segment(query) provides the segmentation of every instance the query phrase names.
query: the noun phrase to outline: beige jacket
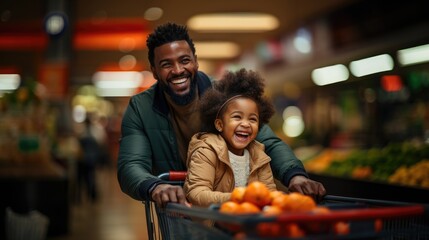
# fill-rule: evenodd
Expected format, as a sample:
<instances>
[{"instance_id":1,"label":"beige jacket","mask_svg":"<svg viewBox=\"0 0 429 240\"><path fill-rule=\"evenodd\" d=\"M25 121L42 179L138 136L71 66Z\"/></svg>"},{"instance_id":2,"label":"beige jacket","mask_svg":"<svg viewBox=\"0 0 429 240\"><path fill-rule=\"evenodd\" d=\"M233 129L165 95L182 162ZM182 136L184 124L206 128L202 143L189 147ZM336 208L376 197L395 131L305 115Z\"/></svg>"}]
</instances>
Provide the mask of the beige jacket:
<instances>
[{"instance_id":1,"label":"beige jacket","mask_svg":"<svg viewBox=\"0 0 429 240\"><path fill-rule=\"evenodd\" d=\"M229 161L228 150L225 140L219 135L208 133L198 133L193 136L189 145L187 162L188 174L184 186L187 199L194 205L206 207L214 203L220 203L228 201L235 185L233 171ZM264 145L256 141L252 141L247 148L250 155L250 174L247 182L260 181L266 184L270 190L275 190L276 187L270 165L271 158L264 153Z\"/></svg>"}]
</instances>

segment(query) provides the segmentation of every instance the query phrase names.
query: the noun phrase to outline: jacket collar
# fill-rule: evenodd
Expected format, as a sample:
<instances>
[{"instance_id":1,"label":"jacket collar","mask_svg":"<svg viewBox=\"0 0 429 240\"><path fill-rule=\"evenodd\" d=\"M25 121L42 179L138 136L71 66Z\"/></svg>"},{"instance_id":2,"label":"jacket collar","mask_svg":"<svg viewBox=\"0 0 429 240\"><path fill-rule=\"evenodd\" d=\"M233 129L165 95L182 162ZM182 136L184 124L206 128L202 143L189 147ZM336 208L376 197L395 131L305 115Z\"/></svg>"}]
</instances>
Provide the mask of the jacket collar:
<instances>
[{"instance_id":1,"label":"jacket collar","mask_svg":"<svg viewBox=\"0 0 429 240\"><path fill-rule=\"evenodd\" d=\"M228 149L225 141L220 135L211 133L205 133L201 132L194 135L189 146L189 150L188 151L192 152L202 146L209 146L216 151L219 160L230 167L231 166L228 153ZM263 144L255 140L249 144L248 148L250 156L251 172L263 165L271 161L271 158L264 153L265 148ZM198 141L194 140L198 139Z\"/></svg>"},{"instance_id":2,"label":"jacket collar","mask_svg":"<svg viewBox=\"0 0 429 240\"><path fill-rule=\"evenodd\" d=\"M166 116L167 116L169 112L169 108L162 89L161 88L159 83L157 82L155 86L155 93L154 97L153 106L154 110L155 110ZM200 71L198 71L195 77L197 82L198 92L200 96L212 85L210 80L206 74Z\"/></svg>"}]
</instances>

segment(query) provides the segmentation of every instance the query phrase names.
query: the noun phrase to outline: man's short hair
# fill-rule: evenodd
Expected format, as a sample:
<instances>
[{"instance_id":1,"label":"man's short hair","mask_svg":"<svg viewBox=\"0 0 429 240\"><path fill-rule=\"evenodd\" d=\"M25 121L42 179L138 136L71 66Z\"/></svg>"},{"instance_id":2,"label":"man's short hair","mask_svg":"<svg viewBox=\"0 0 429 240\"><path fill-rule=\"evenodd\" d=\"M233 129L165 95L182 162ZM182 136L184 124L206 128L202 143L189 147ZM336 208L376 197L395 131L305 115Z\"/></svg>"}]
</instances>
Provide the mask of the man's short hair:
<instances>
[{"instance_id":1,"label":"man's short hair","mask_svg":"<svg viewBox=\"0 0 429 240\"><path fill-rule=\"evenodd\" d=\"M160 25L154 29L152 33L148 35L146 43L148 50L148 59L151 65L154 66L154 50L155 48L170 42L185 40L191 48L193 54L195 55L195 47L193 41L189 36L187 27L183 25L179 25L174 23L168 22L168 23Z\"/></svg>"}]
</instances>

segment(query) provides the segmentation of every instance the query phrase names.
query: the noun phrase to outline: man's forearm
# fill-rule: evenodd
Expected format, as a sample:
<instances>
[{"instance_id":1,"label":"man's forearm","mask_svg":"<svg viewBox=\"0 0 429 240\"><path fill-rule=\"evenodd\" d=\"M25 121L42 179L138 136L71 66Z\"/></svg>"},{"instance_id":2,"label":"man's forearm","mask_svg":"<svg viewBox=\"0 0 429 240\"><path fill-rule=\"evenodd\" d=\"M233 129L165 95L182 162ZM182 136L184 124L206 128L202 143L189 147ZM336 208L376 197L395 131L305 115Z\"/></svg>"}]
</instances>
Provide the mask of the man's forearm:
<instances>
[{"instance_id":1,"label":"man's forearm","mask_svg":"<svg viewBox=\"0 0 429 240\"><path fill-rule=\"evenodd\" d=\"M283 184L286 186L289 186L290 180L294 177L299 175L301 176L305 176L306 178L310 178L305 170L306 169L301 168L293 168L295 169L291 169L285 173L283 179L281 179Z\"/></svg>"}]
</instances>

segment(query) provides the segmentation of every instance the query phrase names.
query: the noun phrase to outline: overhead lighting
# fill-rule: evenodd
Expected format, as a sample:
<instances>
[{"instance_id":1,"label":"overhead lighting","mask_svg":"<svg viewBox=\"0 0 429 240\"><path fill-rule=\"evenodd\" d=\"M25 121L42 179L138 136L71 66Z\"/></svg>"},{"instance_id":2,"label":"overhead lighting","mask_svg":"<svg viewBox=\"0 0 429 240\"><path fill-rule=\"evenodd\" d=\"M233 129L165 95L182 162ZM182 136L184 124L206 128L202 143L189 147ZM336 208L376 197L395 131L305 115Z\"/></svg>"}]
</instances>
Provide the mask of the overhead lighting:
<instances>
[{"instance_id":1,"label":"overhead lighting","mask_svg":"<svg viewBox=\"0 0 429 240\"><path fill-rule=\"evenodd\" d=\"M349 78L349 74L348 70L345 66L341 64L337 64L337 65L328 66L326 67L320 68L313 70L311 76L313 81L316 85L321 86L335 83L347 80Z\"/></svg>"},{"instance_id":2,"label":"overhead lighting","mask_svg":"<svg viewBox=\"0 0 429 240\"><path fill-rule=\"evenodd\" d=\"M187 21L187 25L189 29L197 31L214 32L260 32L273 30L279 27L279 20L274 16L269 14L261 13L246 13L240 12L238 13L228 13L208 14L204 14L196 15L192 17Z\"/></svg>"},{"instance_id":3,"label":"overhead lighting","mask_svg":"<svg viewBox=\"0 0 429 240\"><path fill-rule=\"evenodd\" d=\"M240 48L238 44L231 42L221 41L219 42L194 42L195 47L197 50L196 55L197 53L198 58L232 58L238 56L240 52Z\"/></svg>"},{"instance_id":4,"label":"overhead lighting","mask_svg":"<svg viewBox=\"0 0 429 240\"><path fill-rule=\"evenodd\" d=\"M144 14L144 18L149 21L155 21L160 19L163 15L163 10L161 8L157 7L152 7L148 9L147 9Z\"/></svg>"},{"instance_id":5,"label":"overhead lighting","mask_svg":"<svg viewBox=\"0 0 429 240\"><path fill-rule=\"evenodd\" d=\"M288 106L290 107L286 107L283 111L282 116L284 120L283 124L282 129L286 136L291 137L296 137L300 135L304 131L305 125L302 117L302 113L300 109L298 107L294 106Z\"/></svg>"},{"instance_id":6,"label":"overhead lighting","mask_svg":"<svg viewBox=\"0 0 429 240\"><path fill-rule=\"evenodd\" d=\"M282 118L285 120L290 117L295 116L302 117L302 113L300 109L298 107L294 106L288 106L290 107L286 107L283 111L282 116Z\"/></svg>"},{"instance_id":7,"label":"overhead lighting","mask_svg":"<svg viewBox=\"0 0 429 240\"><path fill-rule=\"evenodd\" d=\"M146 21L144 21L140 18L112 18L106 19L106 16L89 19L83 19L76 22L74 28L75 32L72 40L74 49L87 50L119 50L123 52L127 52L144 49L149 29Z\"/></svg>"},{"instance_id":8,"label":"overhead lighting","mask_svg":"<svg viewBox=\"0 0 429 240\"><path fill-rule=\"evenodd\" d=\"M86 118L86 108L84 106L80 105L77 105L73 107L72 112L72 116L74 121L78 123L83 123Z\"/></svg>"},{"instance_id":9,"label":"overhead lighting","mask_svg":"<svg viewBox=\"0 0 429 240\"><path fill-rule=\"evenodd\" d=\"M120 58L118 65L121 70L127 71L131 70L135 68L137 64L137 58L132 55L128 54Z\"/></svg>"},{"instance_id":10,"label":"overhead lighting","mask_svg":"<svg viewBox=\"0 0 429 240\"><path fill-rule=\"evenodd\" d=\"M94 74L92 80L96 88L97 95L102 96L108 97L130 96L135 93L136 89L142 84L142 73L135 71L99 71Z\"/></svg>"},{"instance_id":11,"label":"overhead lighting","mask_svg":"<svg viewBox=\"0 0 429 240\"><path fill-rule=\"evenodd\" d=\"M104 89L97 88L96 91L97 95L101 97L127 97L131 96L136 93L136 90L133 88L121 88L117 89L103 88Z\"/></svg>"},{"instance_id":12,"label":"overhead lighting","mask_svg":"<svg viewBox=\"0 0 429 240\"><path fill-rule=\"evenodd\" d=\"M353 61L350 64L350 70L354 76L359 77L360 77L376 73L388 71L392 70L394 65L393 60L390 55L386 54L376 56L367 58L359 60Z\"/></svg>"},{"instance_id":13,"label":"overhead lighting","mask_svg":"<svg viewBox=\"0 0 429 240\"><path fill-rule=\"evenodd\" d=\"M305 54L307 54L311 52L312 50L312 39L311 34L307 29L303 28L302 28L298 30L295 37L293 41L294 46L298 52Z\"/></svg>"},{"instance_id":14,"label":"overhead lighting","mask_svg":"<svg viewBox=\"0 0 429 240\"><path fill-rule=\"evenodd\" d=\"M9 91L17 89L19 87L21 79L19 74L0 74L0 90Z\"/></svg>"},{"instance_id":15,"label":"overhead lighting","mask_svg":"<svg viewBox=\"0 0 429 240\"><path fill-rule=\"evenodd\" d=\"M401 65L403 66L421 63L429 61L429 44L425 44L427 45L423 45L411 48L399 50L397 53L398 60Z\"/></svg>"}]
</instances>

